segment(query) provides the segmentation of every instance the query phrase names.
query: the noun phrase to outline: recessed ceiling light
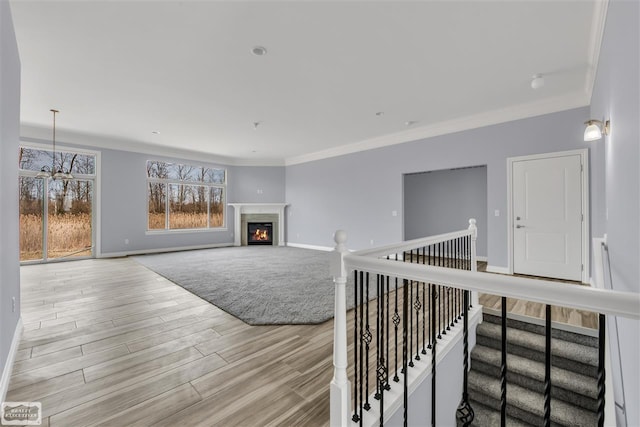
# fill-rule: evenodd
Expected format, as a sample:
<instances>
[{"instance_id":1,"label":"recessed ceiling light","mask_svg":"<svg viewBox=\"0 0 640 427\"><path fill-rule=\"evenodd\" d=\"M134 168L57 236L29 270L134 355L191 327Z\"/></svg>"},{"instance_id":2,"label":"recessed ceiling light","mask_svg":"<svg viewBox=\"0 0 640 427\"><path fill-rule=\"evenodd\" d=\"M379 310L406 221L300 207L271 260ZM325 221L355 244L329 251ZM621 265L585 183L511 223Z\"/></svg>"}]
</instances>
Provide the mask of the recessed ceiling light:
<instances>
[{"instance_id":1,"label":"recessed ceiling light","mask_svg":"<svg viewBox=\"0 0 640 427\"><path fill-rule=\"evenodd\" d=\"M151 133L155 135L160 135L160 131L152 131Z\"/></svg>"},{"instance_id":2,"label":"recessed ceiling light","mask_svg":"<svg viewBox=\"0 0 640 427\"><path fill-rule=\"evenodd\" d=\"M265 47L261 46L254 46L251 51L254 55L258 56L262 56L266 55L267 51Z\"/></svg>"},{"instance_id":3,"label":"recessed ceiling light","mask_svg":"<svg viewBox=\"0 0 640 427\"><path fill-rule=\"evenodd\" d=\"M535 90L543 87L545 83L544 78L541 74L536 74L532 77L531 84L531 88Z\"/></svg>"}]
</instances>

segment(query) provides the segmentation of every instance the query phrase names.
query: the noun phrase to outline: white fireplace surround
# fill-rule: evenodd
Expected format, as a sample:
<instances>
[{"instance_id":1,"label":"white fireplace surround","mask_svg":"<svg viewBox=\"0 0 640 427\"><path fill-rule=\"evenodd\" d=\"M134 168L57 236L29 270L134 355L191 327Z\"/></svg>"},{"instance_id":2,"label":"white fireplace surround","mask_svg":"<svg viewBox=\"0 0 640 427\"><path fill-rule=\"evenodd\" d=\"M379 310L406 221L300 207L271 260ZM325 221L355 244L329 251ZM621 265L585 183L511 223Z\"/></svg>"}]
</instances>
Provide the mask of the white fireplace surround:
<instances>
[{"instance_id":1,"label":"white fireplace surround","mask_svg":"<svg viewBox=\"0 0 640 427\"><path fill-rule=\"evenodd\" d=\"M276 214L278 217L278 237L277 241L279 246L284 246L285 244L284 234L285 224L285 207L289 204L283 203L227 203L234 208L234 246L241 246L241 238L242 234L241 227L241 214Z\"/></svg>"}]
</instances>

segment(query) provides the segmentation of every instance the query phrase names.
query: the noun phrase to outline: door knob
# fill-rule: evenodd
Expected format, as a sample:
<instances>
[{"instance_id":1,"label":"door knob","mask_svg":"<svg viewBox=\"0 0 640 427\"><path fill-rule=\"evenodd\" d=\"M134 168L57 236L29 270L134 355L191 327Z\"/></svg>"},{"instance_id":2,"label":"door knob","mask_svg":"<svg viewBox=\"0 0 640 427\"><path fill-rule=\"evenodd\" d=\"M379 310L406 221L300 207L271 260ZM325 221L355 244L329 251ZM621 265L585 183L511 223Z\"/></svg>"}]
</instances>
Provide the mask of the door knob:
<instances>
[{"instance_id":1,"label":"door knob","mask_svg":"<svg viewBox=\"0 0 640 427\"><path fill-rule=\"evenodd\" d=\"M520 229L518 228L524 228L524 226L522 225L518 225L520 224L516 225L516 228Z\"/></svg>"},{"instance_id":2,"label":"door knob","mask_svg":"<svg viewBox=\"0 0 640 427\"><path fill-rule=\"evenodd\" d=\"M516 220L520 220L521 219L518 215L516 218Z\"/></svg>"}]
</instances>

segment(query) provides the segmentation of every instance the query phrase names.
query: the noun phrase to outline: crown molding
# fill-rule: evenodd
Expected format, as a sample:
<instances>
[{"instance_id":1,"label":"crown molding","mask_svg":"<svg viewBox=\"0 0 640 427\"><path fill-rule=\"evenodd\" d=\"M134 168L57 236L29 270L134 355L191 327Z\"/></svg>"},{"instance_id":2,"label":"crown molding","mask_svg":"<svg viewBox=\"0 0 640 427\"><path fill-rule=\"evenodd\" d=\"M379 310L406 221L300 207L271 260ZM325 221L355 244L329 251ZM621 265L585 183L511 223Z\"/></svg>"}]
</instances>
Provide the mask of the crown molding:
<instances>
[{"instance_id":1,"label":"crown molding","mask_svg":"<svg viewBox=\"0 0 640 427\"><path fill-rule=\"evenodd\" d=\"M597 73L597 69L602 42L604 35L609 0L599 0L594 3L594 9L592 17L591 31L590 36L588 50L588 67L585 79L585 93L587 94L589 102L590 103L593 90Z\"/></svg>"},{"instance_id":2,"label":"crown molding","mask_svg":"<svg viewBox=\"0 0 640 427\"><path fill-rule=\"evenodd\" d=\"M591 93L583 92L545 99L432 124L401 132L381 136L324 150L283 159L252 159L218 156L210 153L200 152L130 140L64 130L58 132L60 143L96 148L109 149L147 154L187 160L193 160L229 166L288 166L380 148L457 132L558 112L589 105ZM46 141L50 139L50 128L22 123L21 128L21 139L34 142Z\"/></svg>"},{"instance_id":3,"label":"crown molding","mask_svg":"<svg viewBox=\"0 0 640 427\"><path fill-rule=\"evenodd\" d=\"M410 130L368 139L358 142L316 152L284 159L287 166L304 163L379 148L410 142L433 137L522 119L583 107L589 105L589 99L586 93L574 93L568 95L541 100L477 114L420 127Z\"/></svg>"},{"instance_id":4,"label":"crown molding","mask_svg":"<svg viewBox=\"0 0 640 427\"><path fill-rule=\"evenodd\" d=\"M98 149L107 149L153 155L179 159L200 161L227 166L284 166L284 161L280 159L247 159L228 157L208 153L161 145L152 144L144 142L94 134L65 130L57 130L57 143L76 145ZM22 123L20 131L21 140L32 142L45 142L51 140L51 129L43 126Z\"/></svg>"}]
</instances>

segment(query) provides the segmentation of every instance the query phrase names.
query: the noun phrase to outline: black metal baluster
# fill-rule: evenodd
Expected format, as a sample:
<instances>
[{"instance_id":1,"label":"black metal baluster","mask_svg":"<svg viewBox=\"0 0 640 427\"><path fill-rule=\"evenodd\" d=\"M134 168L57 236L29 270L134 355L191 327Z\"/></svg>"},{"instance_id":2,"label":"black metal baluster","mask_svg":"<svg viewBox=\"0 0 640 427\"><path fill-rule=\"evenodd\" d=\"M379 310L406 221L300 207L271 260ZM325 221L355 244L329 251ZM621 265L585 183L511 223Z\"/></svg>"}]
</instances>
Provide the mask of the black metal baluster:
<instances>
[{"instance_id":1,"label":"black metal baluster","mask_svg":"<svg viewBox=\"0 0 640 427\"><path fill-rule=\"evenodd\" d=\"M441 309L441 299L442 286L438 284L438 303L437 307L438 313L438 333L437 338L440 339L442 338L441 319L441 314L442 316Z\"/></svg>"},{"instance_id":2,"label":"black metal baluster","mask_svg":"<svg viewBox=\"0 0 640 427\"><path fill-rule=\"evenodd\" d=\"M438 287L438 329L439 333L438 334L438 338L441 339L443 334L447 334L442 327L441 329L442 321L442 287L440 284ZM438 245L438 266L442 266L443 262L443 244L441 241Z\"/></svg>"},{"instance_id":3,"label":"black metal baluster","mask_svg":"<svg viewBox=\"0 0 640 427\"><path fill-rule=\"evenodd\" d=\"M434 308L431 304L431 297L433 292L432 285L431 283L428 284L429 298L430 305L428 321L429 323L428 327L429 335L429 343L427 347L429 349L431 349L433 340L432 341L433 335L434 330L435 332L435 325L432 321L432 319L435 314Z\"/></svg>"},{"instance_id":4,"label":"black metal baluster","mask_svg":"<svg viewBox=\"0 0 640 427\"><path fill-rule=\"evenodd\" d=\"M421 306L419 295L419 291L420 287L418 282L415 282L416 293L416 297L414 302L415 316L416 318L415 323L416 345L416 351L415 360L420 360L419 349L419 314Z\"/></svg>"},{"instance_id":5,"label":"black metal baluster","mask_svg":"<svg viewBox=\"0 0 640 427\"><path fill-rule=\"evenodd\" d=\"M397 374L398 370L398 327L400 323L401 319L398 310L398 279L396 276L395 281L395 307L394 312L393 319L395 334L395 367L393 381L395 382L399 382L399 378ZM398 262L398 255L396 254L395 258Z\"/></svg>"},{"instance_id":6,"label":"black metal baluster","mask_svg":"<svg viewBox=\"0 0 640 427\"><path fill-rule=\"evenodd\" d=\"M454 289L453 292L453 320L452 325L458 322L458 289ZM455 238L452 243L454 248L453 250L454 262L454 268L457 269L459 268L458 249L458 238Z\"/></svg>"},{"instance_id":7,"label":"black metal baluster","mask_svg":"<svg viewBox=\"0 0 640 427\"><path fill-rule=\"evenodd\" d=\"M502 297L502 306L501 333L502 331L501 340L501 367L500 371L501 385L501 427L506 427L506 416L507 394L507 297Z\"/></svg>"},{"instance_id":8,"label":"black metal baluster","mask_svg":"<svg viewBox=\"0 0 640 427\"><path fill-rule=\"evenodd\" d=\"M544 423L545 427L551 427L551 338L552 328L551 309L551 305L547 304L545 311L545 372L544 395Z\"/></svg>"},{"instance_id":9,"label":"black metal baluster","mask_svg":"<svg viewBox=\"0 0 640 427\"><path fill-rule=\"evenodd\" d=\"M434 328L431 332L432 336L433 346L431 350L432 356L432 390L431 395L432 399L431 406L432 410L431 415L431 426L435 427L436 423L436 397L437 393L436 386L436 347L437 343L436 336L436 331ZM431 312L432 324L435 325L437 296L434 286L434 291L431 295Z\"/></svg>"},{"instance_id":10,"label":"black metal baluster","mask_svg":"<svg viewBox=\"0 0 640 427\"><path fill-rule=\"evenodd\" d=\"M448 309L447 308L448 316L448 323L447 330L450 330L450 327L454 326L453 317L454 312L453 311L454 306L453 305L453 299L454 289L451 287L449 287L448 292L448 303L447 301ZM446 243L449 248L448 252L449 260L449 267L451 268L453 262L451 258L452 245L453 241L450 241Z\"/></svg>"},{"instance_id":11,"label":"black metal baluster","mask_svg":"<svg viewBox=\"0 0 640 427\"><path fill-rule=\"evenodd\" d=\"M606 376L605 369L605 334L606 318L604 314L599 314L599 325L598 334L599 338L598 345L598 358L599 356L598 365L597 388L598 397L597 395L598 411L598 427L604 427L605 395L605 380Z\"/></svg>"},{"instance_id":12,"label":"black metal baluster","mask_svg":"<svg viewBox=\"0 0 640 427\"><path fill-rule=\"evenodd\" d=\"M385 328L384 321L385 312L384 311L384 278L382 275L379 280L378 293L382 296L380 300L380 322L379 326L380 332L380 345L381 347L379 351L380 358L376 374L377 374L377 382L379 383L380 417L380 426L383 427L384 415L384 391L386 386L387 376L387 370L385 358L384 337Z\"/></svg>"},{"instance_id":13,"label":"black metal baluster","mask_svg":"<svg viewBox=\"0 0 640 427\"><path fill-rule=\"evenodd\" d=\"M408 342L407 338L408 330L407 331L408 323L407 317L409 309L408 308L408 302L409 298L408 293L408 280L403 278L403 372L404 388L403 401L404 407L403 416L404 426L408 427L408 372L407 361L409 352L408 349Z\"/></svg>"},{"instance_id":14,"label":"black metal baluster","mask_svg":"<svg viewBox=\"0 0 640 427\"><path fill-rule=\"evenodd\" d=\"M355 303L354 312L354 380L353 384L354 392L354 404L355 408L354 413L352 417L352 421L357 422L361 419L358 414L358 381L357 377L358 373L358 308L358 271L354 271L354 305Z\"/></svg>"},{"instance_id":15,"label":"black metal baluster","mask_svg":"<svg viewBox=\"0 0 640 427\"><path fill-rule=\"evenodd\" d=\"M424 356L425 355L427 354L426 349L426 306L425 302L426 294L426 283L422 281L422 341L423 343L421 352Z\"/></svg>"},{"instance_id":16,"label":"black metal baluster","mask_svg":"<svg viewBox=\"0 0 640 427\"><path fill-rule=\"evenodd\" d=\"M369 272L366 272L366 325L364 337L365 346L366 352L365 361L366 365L365 374L365 403L363 407L367 411L371 408L370 404L368 400L369 396L369 360L370 344L372 340L372 334L370 330L369 319L370 315L369 308Z\"/></svg>"},{"instance_id":17,"label":"black metal baluster","mask_svg":"<svg viewBox=\"0 0 640 427\"><path fill-rule=\"evenodd\" d=\"M380 368L380 364L381 356L380 352L381 334L380 336L381 330L380 324L381 320L381 302L382 294L380 291L380 287L381 275L377 273L376 278L376 291L377 295L376 302L376 374ZM376 378L376 391L374 395L374 399L379 400L380 398L380 382Z\"/></svg>"},{"instance_id":18,"label":"black metal baluster","mask_svg":"<svg viewBox=\"0 0 640 427\"><path fill-rule=\"evenodd\" d=\"M391 387L388 379L388 375L390 359L389 351L390 327L389 323L390 303L389 298L390 300L389 287L389 276L386 276L386 312L385 310L386 318L386 324L385 328L386 332L386 358L385 356L387 371L387 375L385 383L385 390L390 390Z\"/></svg>"},{"instance_id":19,"label":"black metal baluster","mask_svg":"<svg viewBox=\"0 0 640 427\"><path fill-rule=\"evenodd\" d=\"M409 362L407 366L414 367L413 356L411 350L413 347L413 333L412 335L413 327L413 313L410 307L413 300L413 282L411 281L408 286L409 290L409 300L407 305L409 306L409 314L408 312L409 320L409 358Z\"/></svg>"},{"instance_id":20,"label":"black metal baluster","mask_svg":"<svg viewBox=\"0 0 640 427\"><path fill-rule=\"evenodd\" d=\"M361 300L360 307L360 349L359 353L360 359L359 386L359 402L360 414L359 418L360 426L362 426L363 422L363 392L364 352L364 332L363 328L364 324L364 273L360 270L360 296Z\"/></svg>"},{"instance_id":21,"label":"black metal baluster","mask_svg":"<svg viewBox=\"0 0 640 427\"><path fill-rule=\"evenodd\" d=\"M464 369L463 376L463 390L462 399L457 409L457 418L460 424L464 427L466 427L470 425L474 418L474 412L468 400L468 311L467 306L468 308L469 291L464 290L463 295L464 312L463 315L463 368Z\"/></svg>"}]
</instances>

